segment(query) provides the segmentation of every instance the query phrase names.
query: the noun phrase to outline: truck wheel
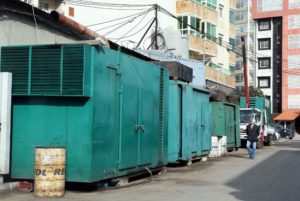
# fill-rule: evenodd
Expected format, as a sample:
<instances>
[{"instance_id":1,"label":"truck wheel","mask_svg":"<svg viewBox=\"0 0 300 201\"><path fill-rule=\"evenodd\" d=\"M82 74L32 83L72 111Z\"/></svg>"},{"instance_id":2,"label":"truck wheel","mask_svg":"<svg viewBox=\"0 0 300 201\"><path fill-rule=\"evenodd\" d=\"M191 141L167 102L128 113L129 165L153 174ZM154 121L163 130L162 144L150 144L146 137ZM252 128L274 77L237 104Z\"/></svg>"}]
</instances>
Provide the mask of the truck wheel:
<instances>
[{"instance_id":1,"label":"truck wheel","mask_svg":"<svg viewBox=\"0 0 300 201\"><path fill-rule=\"evenodd\" d=\"M262 149L264 146L264 144L262 140L260 139L257 143L257 147L258 149Z\"/></svg>"},{"instance_id":2,"label":"truck wheel","mask_svg":"<svg viewBox=\"0 0 300 201\"><path fill-rule=\"evenodd\" d=\"M273 143L272 138L274 137L272 135L268 135L267 139L265 143L266 146L271 146Z\"/></svg>"}]
</instances>

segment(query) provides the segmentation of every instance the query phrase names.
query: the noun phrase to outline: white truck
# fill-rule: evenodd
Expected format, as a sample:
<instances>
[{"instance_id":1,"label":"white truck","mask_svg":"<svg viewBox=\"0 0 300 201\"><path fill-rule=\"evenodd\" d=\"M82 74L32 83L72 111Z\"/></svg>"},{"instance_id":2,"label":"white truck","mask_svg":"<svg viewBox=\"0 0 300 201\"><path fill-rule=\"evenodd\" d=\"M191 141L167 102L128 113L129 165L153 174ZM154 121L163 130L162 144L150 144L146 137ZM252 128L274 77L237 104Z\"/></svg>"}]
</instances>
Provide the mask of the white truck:
<instances>
[{"instance_id":1,"label":"white truck","mask_svg":"<svg viewBox=\"0 0 300 201\"><path fill-rule=\"evenodd\" d=\"M247 139L246 131L246 127L251 121L255 120L256 125L260 127L260 134L258 138L258 142L257 147L259 148L263 148L264 144L267 145L271 145L274 138L275 132L274 128L271 125L272 122L270 108L270 101L264 97L250 97L250 104L249 108L246 108L245 99L244 97L241 97L240 102L240 136L241 142L246 141Z\"/></svg>"}]
</instances>

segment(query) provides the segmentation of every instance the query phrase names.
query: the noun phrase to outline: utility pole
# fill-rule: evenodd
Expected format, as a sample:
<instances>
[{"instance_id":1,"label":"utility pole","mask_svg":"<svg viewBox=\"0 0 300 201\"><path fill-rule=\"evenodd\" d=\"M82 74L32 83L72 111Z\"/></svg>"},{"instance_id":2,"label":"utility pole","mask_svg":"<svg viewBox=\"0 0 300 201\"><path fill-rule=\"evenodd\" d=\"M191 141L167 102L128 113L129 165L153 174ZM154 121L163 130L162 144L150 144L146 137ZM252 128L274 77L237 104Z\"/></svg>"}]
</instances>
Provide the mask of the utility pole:
<instances>
[{"instance_id":1,"label":"utility pole","mask_svg":"<svg viewBox=\"0 0 300 201\"><path fill-rule=\"evenodd\" d=\"M157 51L158 47L158 36L157 38L158 32L158 6L159 5L155 4L155 31L154 35L155 33L154 38L154 47Z\"/></svg>"},{"instance_id":2,"label":"utility pole","mask_svg":"<svg viewBox=\"0 0 300 201\"><path fill-rule=\"evenodd\" d=\"M245 89L244 91L246 103L246 108L249 108L250 101L249 100L249 96L248 79L248 73L247 62L246 53L245 40L244 36L241 36L242 48L243 62L244 78L244 83Z\"/></svg>"}]
</instances>

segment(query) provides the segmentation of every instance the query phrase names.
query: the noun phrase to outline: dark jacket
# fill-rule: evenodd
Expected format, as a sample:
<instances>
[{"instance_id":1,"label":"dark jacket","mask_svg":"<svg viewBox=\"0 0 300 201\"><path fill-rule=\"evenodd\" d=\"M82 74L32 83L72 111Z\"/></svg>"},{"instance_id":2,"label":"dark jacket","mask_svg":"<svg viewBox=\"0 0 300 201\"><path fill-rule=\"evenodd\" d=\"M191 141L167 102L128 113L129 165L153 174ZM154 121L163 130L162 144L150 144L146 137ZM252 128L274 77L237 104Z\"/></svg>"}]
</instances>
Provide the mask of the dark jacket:
<instances>
[{"instance_id":1,"label":"dark jacket","mask_svg":"<svg viewBox=\"0 0 300 201\"><path fill-rule=\"evenodd\" d=\"M250 124L248 125L247 125L246 129L247 139L252 142L256 142L258 141L257 139L259 135L260 129L260 127L254 124L253 128L251 130L251 124Z\"/></svg>"}]
</instances>

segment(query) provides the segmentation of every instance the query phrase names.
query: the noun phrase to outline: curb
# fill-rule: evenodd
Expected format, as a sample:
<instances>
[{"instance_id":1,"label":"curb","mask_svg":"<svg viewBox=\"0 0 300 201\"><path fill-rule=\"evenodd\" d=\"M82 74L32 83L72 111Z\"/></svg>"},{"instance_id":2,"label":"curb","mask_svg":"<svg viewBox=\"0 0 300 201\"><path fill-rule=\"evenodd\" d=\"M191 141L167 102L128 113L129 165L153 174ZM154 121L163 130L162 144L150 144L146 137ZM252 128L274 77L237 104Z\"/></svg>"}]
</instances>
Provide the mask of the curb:
<instances>
[{"instance_id":1,"label":"curb","mask_svg":"<svg viewBox=\"0 0 300 201\"><path fill-rule=\"evenodd\" d=\"M9 182L11 183L6 183L0 184L0 195L6 194L8 193L15 192L19 187L19 182Z\"/></svg>"}]
</instances>

